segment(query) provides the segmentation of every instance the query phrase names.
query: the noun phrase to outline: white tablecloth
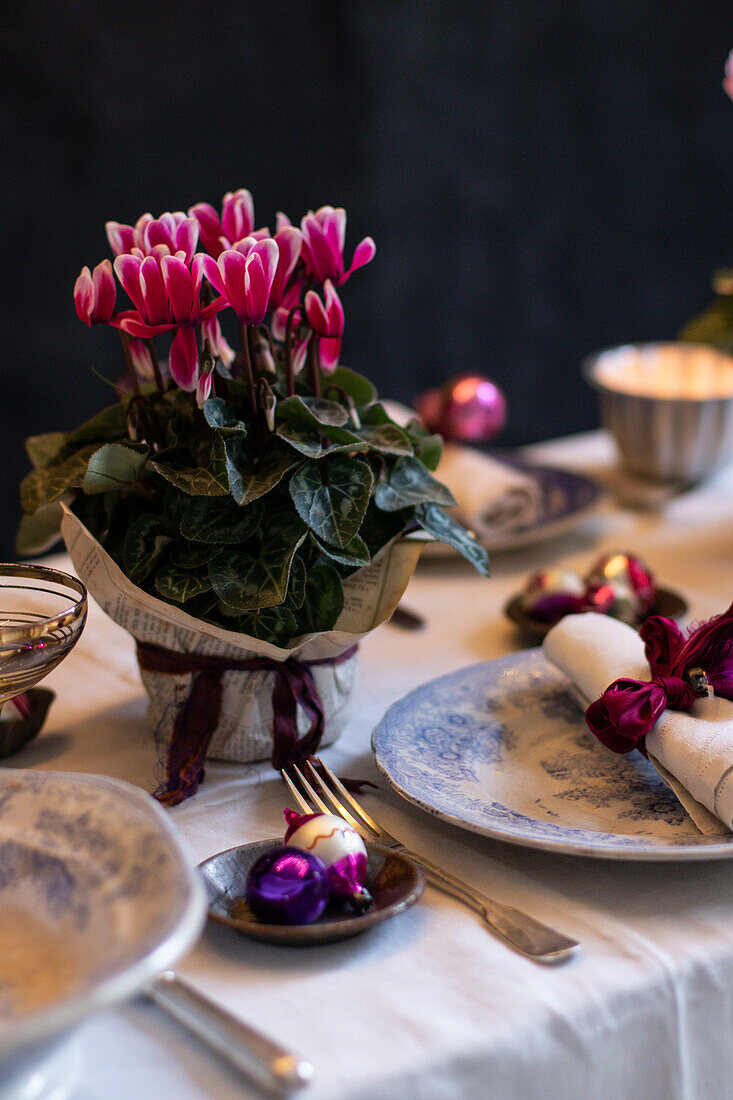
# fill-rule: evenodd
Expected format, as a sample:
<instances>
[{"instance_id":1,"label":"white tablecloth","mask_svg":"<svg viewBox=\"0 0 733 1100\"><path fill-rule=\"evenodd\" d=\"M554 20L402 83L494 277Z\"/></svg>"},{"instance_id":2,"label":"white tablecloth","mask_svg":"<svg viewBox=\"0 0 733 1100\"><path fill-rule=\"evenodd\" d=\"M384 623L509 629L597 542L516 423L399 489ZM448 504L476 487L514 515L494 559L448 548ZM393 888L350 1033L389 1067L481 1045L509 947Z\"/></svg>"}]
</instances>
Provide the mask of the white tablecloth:
<instances>
[{"instance_id":1,"label":"white tablecloth","mask_svg":"<svg viewBox=\"0 0 733 1100\"><path fill-rule=\"evenodd\" d=\"M473 913L430 888L415 908L359 938L316 949L288 949L256 944L225 928L210 927L179 971L214 999L312 1059L317 1074L307 1100L476 1097L500 1100L606 1100L713 1100L733 1095L733 866L727 862L683 865L613 863L566 857L505 845L440 823L405 804L380 781L380 792L367 798L391 831L482 890L551 922L584 942L582 956L559 968L543 968L513 953L485 930ZM485 581L459 561L425 563L410 584L404 601L427 617L428 629L413 634L386 624L364 642L357 713L342 739L323 755L339 773L376 778L370 750L370 732L389 704L425 680L467 664L500 656L519 647L519 639L503 615L503 604L532 569L559 563L583 571L604 549L628 549L644 555L664 585L685 593L693 620L721 611L733 595L733 468L668 503L662 512L632 512L607 499L597 513L557 541L493 558L493 579ZM130 639L93 607L85 634L71 657L47 681L58 693L43 735L6 765L107 773L153 787L156 761ZM194 1099L257 1095L158 1009L141 1000L90 1020L79 1033L81 1066L73 1100ZM199 795L171 812L197 861L225 847L281 834L285 788L268 766L210 764ZM613 463L611 443L599 432L532 448L535 460L606 475Z\"/></svg>"}]
</instances>

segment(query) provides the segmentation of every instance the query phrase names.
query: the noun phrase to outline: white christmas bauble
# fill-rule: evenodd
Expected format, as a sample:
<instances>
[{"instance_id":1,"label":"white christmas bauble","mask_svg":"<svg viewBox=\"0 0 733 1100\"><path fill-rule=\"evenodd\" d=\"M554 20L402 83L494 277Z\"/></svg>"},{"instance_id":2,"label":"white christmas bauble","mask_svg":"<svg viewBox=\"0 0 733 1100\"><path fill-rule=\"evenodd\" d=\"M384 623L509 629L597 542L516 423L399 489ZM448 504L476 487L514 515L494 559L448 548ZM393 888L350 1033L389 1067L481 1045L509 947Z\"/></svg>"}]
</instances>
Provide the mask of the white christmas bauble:
<instances>
[{"instance_id":1,"label":"white christmas bauble","mask_svg":"<svg viewBox=\"0 0 733 1100\"><path fill-rule=\"evenodd\" d=\"M327 814L319 814L305 822L287 836L287 844L310 852L320 858L328 867L347 856L362 854L366 859L366 849L362 838L347 822L338 816Z\"/></svg>"}]
</instances>

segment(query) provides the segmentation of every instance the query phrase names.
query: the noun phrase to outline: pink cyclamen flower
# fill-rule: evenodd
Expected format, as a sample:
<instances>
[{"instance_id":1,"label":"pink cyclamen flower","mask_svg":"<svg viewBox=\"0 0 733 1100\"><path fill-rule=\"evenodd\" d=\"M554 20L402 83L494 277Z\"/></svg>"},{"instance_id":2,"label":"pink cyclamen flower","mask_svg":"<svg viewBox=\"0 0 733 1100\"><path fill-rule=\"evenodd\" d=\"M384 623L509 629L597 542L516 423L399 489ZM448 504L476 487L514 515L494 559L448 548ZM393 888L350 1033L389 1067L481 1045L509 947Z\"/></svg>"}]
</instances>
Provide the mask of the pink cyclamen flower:
<instances>
[{"instance_id":1,"label":"pink cyclamen flower","mask_svg":"<svg viewBox=\"0 0 733 1100\"><path fill-rule=\"evenodd\" d=\"M209 345L212 355L228 367L232 364L235 358L235 353L224 337L217 316L213 316L203 322L201 328L202 340L208 340Z\"/></svg>"},{"instance_id":2,"label":"pink cyclamen flower","mask_svg":"<svg viewBox=\"0 0 733 1100\"><path fill-rule=\"evenodd\" d=\"M141 377L147 380L154 379L154 370L152 357L148 347L143 339L135 337L129 337L129 348L131 360L136 373Z\"/></svg>"},{"instance_id":3,"label":"pink cyclamen flower","mask_svg":"<svg viewBox=\"0 0 733 1100\"><path fill-rule=\"evenodd\" d=\"M195 218L179 211L163 213L157 220L148 213L143 215L134 226L118 223L113 221L107 222L105 227L110 246L116 256L132 254L137 250L144 256L183 253L187 264L191 263L198 242L199 224Z\"/></svg>"},{"instance_id":4,"label":"pink cyclamen flower","mask_svg":"<svg viewBox=\"0 0 733 1100\"><path fill-rule=\"evenodd\" d=\"M240 189L234 192L227 192L223 198L221 219L213 206L207 203L198 203L190 208L189 214L197 220L200 230L201 243L206 251L216 260L224 250L233 248L236 242L252 236L259 240L270 235L267 229L254 230L254 207L251 193L245 189Z\"/></svg>"},{"instance_id":5,"label":"pink cyclamen flower","mask_svg":"<svg viewBox=\"0 0 733 1100\"><path fill-rule=\"evenodd\" d=\"M203 371L199 376L196 391L196 401L199 408L202 408L211 393L212 383L212 371Z\"/></svg>"},{"instance_id":6,"label":"pink cyclamen flower","mask_svg":"<svg viewBox=\"0 0 733 1100\"><path fill-rule=\"evenodd\" d=\"M235 248L224 250L215 261L211 256L199 255L206 278L231 306L242 324L257 324L263 321L269 307L269 301L281 253L276 242L270 238L258 240L250 236L238 242Z\"/></svg>"},{"instance_id":7,"label":"pink cyclamen flower","mask_svg":"<svg viewBox=\"0 0 733 1100\"><path fill-rule=\"evenodd\" d=\"M311 211L301 220L301 228L303 236L302 256L308 268L322 284L331 279L335 286L343 285L353 272L370 261L375 255L376 247L372 237L365 237L356 247L350 268L345 270L344 253L346 221L346 213L344 209L325 206L315 212Z\"/></svg>"},{"instance_id":8,"label":"pink cyclamen flower","mask_svg":"<svg viewBox=\"0 0 733 1100\"><path fill-rule=\"evenodd\" d=\"M109 260L105 260L94 268L93 274L85 265L76 281L74 288L74 300L77 313L80 319L89 326L99 323L109 323L114 313L116 290L112 266Z\"/></svg>"},{"instance_id":9,"label":"pink cyclamen flower","mask_svg":"<svg viewBox=\"0 0 733 1100\"><path fill-rule=\"evenodd\" d=\"M733 100L733 50L731 50L726 61L724 71L723 88L730 98Z\"/></svg>"},{"instance_id":10,"label":"pink cyclamen flower","mask_svg":"<svg viewBox=\"0 0 733 1100\"><path fill-rule=\"evenodd\" d=\"M324 283L325 305L314 291L309 291L305 298L305 307L308 320L315 334L319 337L319 355L322 370L326 373L332 372L338 364L342 336L344 328L344 315L342 306L332 282L328 280Z\"/></svg>"},{"instance_id":11,"label":"pink cyclamen flower","mask_svg":"<svg viewBox=\"0 0 733 1100\"><path fill-rule=\"evenodd\" d=\"M269 309L275 309L280 306L286 292L287 285L300 257L303 237L299 230L293 227L283 226L273 238L278 248L279 256L278 263L269 298Z\"/></svg>"},{"instance_id":12,"label":"pink cyclamen flower","mask_svg":"<svg viewBox=\"0 0 733 1100\"><path fill-rule=\"evenodd\" d=\"M136 308L116 315L113 323L131 336L146 339L177 329L170 352L170 373L177 384L187 390L195 390L197 382L198 350L194 326L206 322L228 304L221 298L201 307L201 290L203 279L202 255L197 253L189 267L185 261L185 254L181 251L176 255L150 255L142 258L138 255L119 255L115 261L115 270L123 286Z\"/></svg>"}]
</instances>

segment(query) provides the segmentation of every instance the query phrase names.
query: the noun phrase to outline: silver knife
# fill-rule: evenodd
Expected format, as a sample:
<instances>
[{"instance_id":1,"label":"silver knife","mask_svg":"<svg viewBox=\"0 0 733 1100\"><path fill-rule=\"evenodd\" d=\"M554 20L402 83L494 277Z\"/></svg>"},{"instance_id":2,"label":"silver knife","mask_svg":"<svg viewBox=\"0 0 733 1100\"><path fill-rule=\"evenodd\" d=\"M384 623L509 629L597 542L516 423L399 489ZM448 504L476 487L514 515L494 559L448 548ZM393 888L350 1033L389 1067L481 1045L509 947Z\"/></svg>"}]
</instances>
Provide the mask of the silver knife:
<instances>
[{"instance_id":1,"label":"silver knife","mask_svg":"<svg viewBox=\"0 0 733 1100\"><path fill-rule=\"evenodd\" d=\"M313 1076L313 1067L309 1061L288 1050L223 1009L169 970L162 973L146 990L147 996L211 1047L237 1070L273 1095L287 1095L311 1083Z\"/></svg>"}]
</instances>

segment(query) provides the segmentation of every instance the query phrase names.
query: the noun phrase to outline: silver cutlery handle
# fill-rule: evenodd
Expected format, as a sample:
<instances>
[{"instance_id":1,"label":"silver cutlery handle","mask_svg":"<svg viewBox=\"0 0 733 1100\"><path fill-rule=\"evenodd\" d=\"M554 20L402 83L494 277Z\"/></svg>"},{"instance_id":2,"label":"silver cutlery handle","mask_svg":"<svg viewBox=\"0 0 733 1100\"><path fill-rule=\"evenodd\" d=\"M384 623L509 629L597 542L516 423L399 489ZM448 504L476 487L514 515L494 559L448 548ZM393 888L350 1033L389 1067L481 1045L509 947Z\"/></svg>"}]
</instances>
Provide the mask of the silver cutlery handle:
<instances>
[{"instance_id":1,"label":"silver cutlery handle","mask_svg":"<svg viewBox=\"0 0 733 1100\"><path fill-rule=\"evenodd\" d=\"M400 845L398 849L421 867L429 883L466 904L480 915L489 928L522 954L536 961L551 963L563 961L580 948L579 942L563 934L515 908L503 904L474 891L462 881L424 857Z\"/></svg>"},{"instance_id":2,"label":"silver cutlery handle","mask_svg":"<svg viewBox=\"0 0 733 1100\"><path fill-rule=\"evenodd\" d=\"M286 1095L310 1083L314 1074L311 1063L288 1050L233 1016L197 991L171 971L165 971L146 991L150 998L212 1047L238 1070L272 1094Z\"/></svg>"}]
</instances>

